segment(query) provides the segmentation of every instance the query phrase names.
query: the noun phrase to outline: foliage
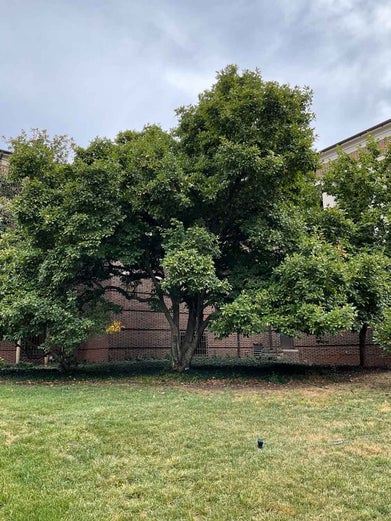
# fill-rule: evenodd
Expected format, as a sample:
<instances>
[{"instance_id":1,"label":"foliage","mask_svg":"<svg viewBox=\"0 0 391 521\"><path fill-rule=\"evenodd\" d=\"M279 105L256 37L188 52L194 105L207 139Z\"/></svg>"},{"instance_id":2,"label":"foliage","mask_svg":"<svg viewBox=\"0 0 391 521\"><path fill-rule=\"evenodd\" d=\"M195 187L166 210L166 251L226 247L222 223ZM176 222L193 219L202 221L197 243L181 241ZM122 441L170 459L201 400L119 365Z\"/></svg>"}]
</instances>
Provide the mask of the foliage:
<instances>
[{"instance_id":1,"label":"foliage","mask_svg":"<svg viewBox=\"0 0 391 521\"><path fill-rule=\"evenodd\" d=\"M216 333L223 336L233 330L247 334L264 331L267 325L277 327L280 332L292 336L299 336L304 333L320 336L326 332L336 333L352 325L355 315L355 307L347 301L345 290L348 275L345 266L345 261L338 250L334 247L318 240L312 240L303 245L299 251L286 257L283 263L275 269L269 280L262 284L259 288L243 292L234 302L223 307L219 319L214 326Z\"/></svg>"},{"instance_id":2,"label":"foliage","mask_svg":"<svg viewBox=\"0 0 391 521\"><path fill-rule=\"evenodd\" d=\"M121 331L122 326L120 321L116 320L113 321L113 322L106 327L105 332L110 334L111 333L116 333Z\"/></svg>"},{"instance_id":3,"label":"foliage","mask_svg":"<svg viewBox=\"0 0 391 521\"><path fill-rule=\"evenodd\" d=\"M174 227L165 231L163 236L164 240L162 244L165 254L162 264L165 275L161 288L172 294L188 293L190 295L195 295L201 292L205 293L204 299L214 304L220 295L225 295L231 288L226 280L221 280L217 277L214 260L219 258L221 254L217 237L201 226L196 225L185 230L183 224L174 222Z\"/></svg>"},{"instance_id":4,"label":"foliage","mask_svg":"<svg viewBox=\"0 0 391 521\"><path fill-rule=\"evenodd\" d=\"M346 242L346 247L351 251L379 249L384 249L386 253L390 254L391 198L390 190L391 186L390 172L391 164L391 146L386 144L384 149L380 148L379 144L369 138L365 148L360 149L355 157L340 150L337 160L328 165L324 173L323 187L326 192L334 197L337 206L333 209L326 209L325 216L331 211L334 219L338 216L339 223L344 221L349 231L348 238L343 232L339 237L341 241Z\"/></svg>"},{"instance_id":5,"label":"foliage","mask_svg":"<svg viewBox=\"0 0 391 521\"><path fill-rule=\"evenodd\" d=\"M374 341L383 347L386 352L391 352L391 308L387 307L384 311L382 315L382 319L376 323L374 334Z\"/></svg>"},{"instance_id":6,"label":"foliage","mask_svg":"<svg viewBox=\"0 0 391 521\"><path fill-rule=\"evenodd\" d=\"M1 162L3 154L0 150L0 235L10 226L13 224L12 200L19 191L20 188L17 183L13 182L8 175L8 166L6 161Z\"/></svg>"},{"instance_id":7,"label":"foliage","mask_svg":"<svg viewBox=\"0 0 391 521\"><path fill-rule=\"evenodd\" d=\"M65 163L66 153L69 149L69 140L59 137L50 141L45 132L34 132L31 138L24 134L12 141L14 152L10 160L10 179L21 184L21 193L14 200L15 226L4 233L0 243L0 330L4 338L15 341L21 338L45 332L46 338L41 347L59 354L73 352L77 346L97 331L103 330L108 305L102 298L104 292L100 283L105 279L104 266L107 256L104 240L112 231L121 218L118 210L110 199L111 193L119 190L114 168L89 166L77 161Z\"/></svg>"},{"instance_id":8,"label":"foliage","mask_svg":"<svg viewBox=\"0 0 391 521\"><path fill-rule=\"evenodd\" d=\"M236 301L223 307L220 313L220 322L215 324L215 331L221 336L227 334L232 330L241 331L247 334L263 331L266 323L272 325L282 332L293 336L305 333L320 335L327 333L335 334L349 327L360 331L361 361L365 365L365 342L368 327L379 328L375 338L383 344L388 345L386 340L388 310L391 302L390 252L391 214L391 178L390 174L391 148L381 149L373 140L369 140L365 149L361 149L356 158L340 150L338 159L328 165L324 172L323 189L335 198L336 206L310 213L308 221L310 237L300 241L297 251L287 256L280 265L275 268L271 277L252 289L243 291Z\"/></svg>"},{"instance_id":9,"label":"foliage","mask_svg":"<svg viewBox=\"0 0 391 521\"><path fill-rule=\"evenodd\" d=\"M12 142L14 148L9 177L23 186L15 205L17 227L10 239L15 245L14 261L21 271L20 292L31 292L30 298L48 309L59 307L64 314L73 306L72 316L84 321L86 309L95 309L106 291L115 288L127 298L140 298L136 289L145 279L152 282L151 306L163 312L170 326L172 339L171 359L173 367L182 370L188 366L205 329L223 303L232 301L243 288L250 288L271 276L272 270L297 248L297 241L306 234L306 218L316 204L316 191L312 188L317 157L312 148L313 138L310 90L264 81L258 71L240 71L234 66L229 66L218 74L216 83L200 95L197 104L178 109L178 127L170 134L153 124L140 131L123 131L113 141L97 138L86 149L74 147L74 157L67 161L69 143L63 138L49 139L45 133L35 132L30 139L24 133ZM180 306L187 308L188 318L185 333L180 336ZM4 293L18 283L6 279L7 263L1 264ZM25 316L24 327L34 326L34 319ZM85 323L75 329L80 332L94 329ZM14 329L4 319L4 329Z\"/></svg>"},{"instance_id":10,"label":"foliage","mask_svg":"<svg viewBox=\"0 0 391 521\"><path fill-rule=\"evenodd\" d=\"M390 283L391 269L391 258L383 252L374 250L373 252L359 251L351 256L347 263L348 270L348 297L350 301L354 303L356 310L355 322L356 328L360 328L364 322L374 326L382 319L383 313L391 303L391 287Z\"/></svg>"},{"instance_id":11,"label":"foliage","mask_svg":"<svg viewBox=\"0 0 391 521\"><path fill-rule=\"evenodd\" d=\"M362 364L366 363L366 334L368 327L376 328L382 324L391 303L390 269L391 265L391 178L390 174L391 164L391 145L386 143L382 148L370 138L365 147L354 157L340 151L338 159L327 168L324 178L324 190L335 198L337 207L333 212L334 216L339 214L338 223L344 222L345 226L340 229L339 242L346 253L349 269L349 277L346 295L356 308L355 327L360 330L360 351ZM329 235L329 228L324 226L325 235ZM325 216L330 211L326 209Z\"/></svg>"}]
</instances>

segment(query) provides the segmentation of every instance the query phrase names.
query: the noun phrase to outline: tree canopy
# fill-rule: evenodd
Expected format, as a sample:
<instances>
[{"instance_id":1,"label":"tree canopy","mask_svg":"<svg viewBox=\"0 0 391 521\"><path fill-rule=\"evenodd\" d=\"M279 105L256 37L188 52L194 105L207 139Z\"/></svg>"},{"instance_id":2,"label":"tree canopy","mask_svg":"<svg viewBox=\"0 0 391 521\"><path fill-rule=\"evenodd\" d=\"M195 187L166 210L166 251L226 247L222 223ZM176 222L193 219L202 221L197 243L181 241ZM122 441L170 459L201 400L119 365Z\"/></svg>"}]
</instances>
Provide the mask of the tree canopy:
<instances>
[{"instance_id":1,"label":"tree canopy","mask_svg":"<svg viewBox=\"0 0 391 521\"><path fill-rule=\"evenodd\" d=\"M361 364L365 365L367 361L366 342L368 327L375 329L375 338L389 350L391 287L390 269L391 183L390 179L391 147L380 148L379 144L369 139L366 146L354 157L340 150L337 159L324 168L321 188L335 199L335 206L313 212L308 222L308 235L297 246L297 251L288 255L267 280L260 282L259 286L250 291L245 289L234 303L228 304L221 309L221 320L215 325L216 333L223 335L234 329L253 333L262 330L265 323L269 323L285 334L296 336L303 332L320 336L326 333L338 333L349 327L359 331Z\"/></svg>"},{"instance_id":2,"label":"tree canopy","mask_svg":"<svg viewBox=\"0 0 391 521\"><path fill-rule=\"evenodd\" d=\"M171 365L180 370L187 367L206 327L218 315L222 305L234 301L243 289L253 290L262 281L269 281L274 269L295 252L307 230L306 217L317 204L314 177L318 157L313 150L311 91L263 80L259 71L240 71L232 65L217 74L216 83L200 95L196 104L177 109L178 125L170 134L154 124L139 131L122 131L115 140L96 138L87 148L75 147L73 159L65 160L67 147L64 138L50 141L45 134L37 134L30 139L24 135L13 141L14 153L11 160L10 177L21 185L21 194L15 200L16 225L2 240L0 271L1 328L5 336L15 338L23 333L15 326L22 323L26 329L53 331L52 344L64 344L60 327L57 334L52 316L57 308L82 322L73 325L77 334L69 336L72 346L96 329L95 310L104 309L103 298L108 289L115 288L128 298L138 298L137 287L148 278L154 288L148 303L163 312L171 329ZM179 312L184 305L188 313L186 331L180 331ZM27 295L38 303L40 310L28 305L29 313L23 311L23 297ZM17 286L22 297L11 303L10 296Z\"/></svg>"},{"instance_id":3,"label":"tree canopy","mask_svg":"<svg viewBox=\"0 0 391 521\"><path fill-rule=\"evenodd\" d=\"M325 210L323 217L324 236L329 240L337 240L340 248L344 251L346 268L348 272L346 292L348 301L353 305L356 311L352 327L360 331L360 357L362 365L366 365L366 337L369 326L378 332L383 328L391 303L391 175L391 147L389 143L382 147L369 137L365 147L358 151L355 157L340 151L337 160L331 163L324 176L324 190L333 196L336 202L336 208Z\"/></svg>"},{"instance_id":4,"label":"tree canopy","mask_svg":"<svg viewBox=\"0 0 391 521\"><path fill-rule=\"evenodd\" d=\"M70 355L77 346L94 332L108 305L103 298L104 291L99 286L103 273L102 264L108 255L104 240L113 233L121 217L110 192L118 190L115 172L106 165L101 169L98 164L92 166L76 161L68 163L69 141L64 137L49 138L45 132L34 131L30 138L25 133L12 141L14 152L11 157L8 180L19 187L20 194L13 201L14 223L1 238L0 261L0 331L3 337L12 341L45 332L46 340L42 347Z\"/></svg>"}]
</instances>

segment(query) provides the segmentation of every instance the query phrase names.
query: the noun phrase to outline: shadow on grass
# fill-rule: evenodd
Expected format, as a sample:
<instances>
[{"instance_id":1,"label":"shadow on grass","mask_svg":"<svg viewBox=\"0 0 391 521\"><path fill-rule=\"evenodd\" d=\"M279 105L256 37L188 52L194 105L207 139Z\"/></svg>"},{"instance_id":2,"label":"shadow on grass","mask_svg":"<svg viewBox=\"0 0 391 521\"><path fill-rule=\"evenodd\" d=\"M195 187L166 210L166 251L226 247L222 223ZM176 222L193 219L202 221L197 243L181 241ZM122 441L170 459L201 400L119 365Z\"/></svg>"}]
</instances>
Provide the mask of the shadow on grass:
<instances>
[{"instance_id":1,"label":"shadow on grass","mask_svg":"<svg viewBox=\"0 0 391 521\"><path fill-rule=\"evenodd\" d=\"M349 380L364 373L376 372L375 368L371 370L355 367L326 367L310 366L271 362L261 362L255 359L207 359L203 360L195 360L190 370L182 373L171 370L168 360L137 360L99 364L81 364L69 373L63 373L55 366L46 367L23 364L16 366L7 366L0 370L0 381L11 381L32 383L78 381L133 380L138 382L155 383L206 383L212 380L215 382L239 384L253 384L264 382L276 384L285 384L289 382L303 382L320 379L326 383L335 383Z\"/></svg>"}]
</instances>

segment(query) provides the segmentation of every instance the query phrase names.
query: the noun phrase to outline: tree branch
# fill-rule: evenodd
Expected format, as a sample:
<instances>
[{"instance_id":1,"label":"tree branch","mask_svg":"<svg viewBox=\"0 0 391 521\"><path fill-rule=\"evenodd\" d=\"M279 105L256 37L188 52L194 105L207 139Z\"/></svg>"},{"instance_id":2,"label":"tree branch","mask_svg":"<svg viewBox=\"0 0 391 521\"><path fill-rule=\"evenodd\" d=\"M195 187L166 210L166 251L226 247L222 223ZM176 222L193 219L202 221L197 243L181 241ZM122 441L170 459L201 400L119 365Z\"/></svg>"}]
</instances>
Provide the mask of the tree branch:
<instances>
[{"instance_id":1,"label":"tree branch","mask_svg":"<svg viewBox=\"0 0 391 521\"><path fill-rule=\"evenodd\" d=\"M164 293L161 288L160 283L148 262L146 262L146 269L153 283L155 289L163 312L166 318L169 323L170 327L173 331L177 329L176 325L164 300Z\"/></svg>"}]
</instances>

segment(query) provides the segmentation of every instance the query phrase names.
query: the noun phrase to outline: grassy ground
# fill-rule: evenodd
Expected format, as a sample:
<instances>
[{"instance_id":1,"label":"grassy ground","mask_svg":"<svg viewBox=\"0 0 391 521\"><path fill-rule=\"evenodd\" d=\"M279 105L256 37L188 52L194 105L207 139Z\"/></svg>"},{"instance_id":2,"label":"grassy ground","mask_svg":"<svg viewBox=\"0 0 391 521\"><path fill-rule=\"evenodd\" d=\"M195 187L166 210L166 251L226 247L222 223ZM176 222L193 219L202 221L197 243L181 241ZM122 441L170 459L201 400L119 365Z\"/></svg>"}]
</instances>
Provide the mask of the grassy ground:
<instances>
[{"instance_id":1,"label":"grassy ground","mask_svg":"<svg viewBox=\"0 0 391 521\"><path fill-rule=\"evenodd\" d=\"M84 368L66 378L53 370L2 371L0 378L0 520L22 521L155 520L277 521L289 519L358 521L391 520L391 425L390 372L322 371L274 366L252 368L245 365L219 368L199 367L189 374L177 377L159 363L146 367L139 364L118 364L114 373L106 367ZM259 435L265 439L263 451L256 448Z\"/></svg>"}]
</instances>

